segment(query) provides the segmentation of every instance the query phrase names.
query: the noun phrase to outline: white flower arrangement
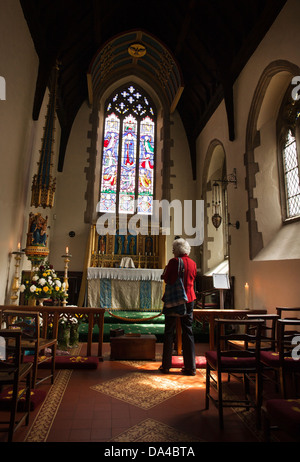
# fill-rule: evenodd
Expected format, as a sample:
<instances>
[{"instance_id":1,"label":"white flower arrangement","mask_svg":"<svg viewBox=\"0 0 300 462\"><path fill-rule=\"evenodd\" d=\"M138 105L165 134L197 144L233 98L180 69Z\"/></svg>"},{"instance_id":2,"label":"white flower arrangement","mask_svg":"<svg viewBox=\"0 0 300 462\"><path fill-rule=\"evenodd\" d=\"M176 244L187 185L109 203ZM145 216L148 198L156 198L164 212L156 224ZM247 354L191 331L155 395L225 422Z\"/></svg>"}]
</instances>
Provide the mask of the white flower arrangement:
<instances>
[{"instance_id":1,"label":"white flower arrangement","mask_svg":"<svg viewBox=\"0 0 300 462\"><path fill-rule=\"evenodd\" d=\"M34 273L30 279L24 281L20 286L20 292L25 294L25 298L27 299L33 296L35 298L49 298L63 300L66 296L65 287L65 283L61 282L53 268L48 262L46 262L38 268L34 268Z\"/></svg>"}]
</instances>

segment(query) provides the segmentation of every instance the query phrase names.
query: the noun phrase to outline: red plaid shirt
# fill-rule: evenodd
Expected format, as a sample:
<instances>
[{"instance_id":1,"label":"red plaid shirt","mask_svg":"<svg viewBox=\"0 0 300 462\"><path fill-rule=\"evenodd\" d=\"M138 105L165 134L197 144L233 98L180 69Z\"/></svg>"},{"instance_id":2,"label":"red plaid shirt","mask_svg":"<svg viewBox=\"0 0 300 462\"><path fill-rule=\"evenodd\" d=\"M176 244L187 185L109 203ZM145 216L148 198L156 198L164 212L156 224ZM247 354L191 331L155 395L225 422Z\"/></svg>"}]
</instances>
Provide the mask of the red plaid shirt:
<instances>
[{"instance_id":1,"label":"red plaid shirt","mask_svg":"<svg viewBox=\"0 0 300 462\"><path fill-rule=\"evenodd\" d=\"M185 291L188 298L188 302L195 301L196 297L194 290L194 281L196 277L197 271L196 263L186 254L181 256L184 266L184 272L183 279ZM173 258L169 261L163 276L164 281L170 283L168 284L173 284L176 280L178 276L178 258Z\"/></svg>"}]
</instances>

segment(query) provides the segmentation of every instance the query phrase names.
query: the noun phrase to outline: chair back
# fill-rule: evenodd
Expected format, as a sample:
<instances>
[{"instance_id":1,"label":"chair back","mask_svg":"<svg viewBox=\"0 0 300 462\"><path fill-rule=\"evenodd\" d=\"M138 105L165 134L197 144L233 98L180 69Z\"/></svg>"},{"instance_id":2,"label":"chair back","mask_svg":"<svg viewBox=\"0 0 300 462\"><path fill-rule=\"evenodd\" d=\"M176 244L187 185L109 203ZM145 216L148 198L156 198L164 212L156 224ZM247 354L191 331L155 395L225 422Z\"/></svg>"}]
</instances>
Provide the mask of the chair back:
<instances>
[{"instance_id":1,"label":"chair back","mask_svg":"<svg viewBox=\"0 0 300 462\"><path fill-rule=\"evenodd\" d=\"M0 383L1 381L1 373L5 373L6 377L11 374L10 380L8 380L8 383L13 383L15 375L18 374L21 362L21 339L22 333L20 329L0 329Z\"/></svg>"},{"instance_id":2,"label":"chair back","mask_svg":"<svg viewBox=\"0 0 300 462\"><path fill-rule=\"evenodd\" d=\"M256 360L252 362L250 368L254 370L258 370L260 363L261 334L264 321L256 318L252 320L248 319L236 320L238 319L216 319L216 333L217 355L218 364L221 364L224 357L247 358L253 358ZM230 342L239 341L244 343L244 348L238 350L230 348ZM251 343L251 349L247 347ZM236 328L232 330L231 328Z\"/></svg>"},{"instance_id":3,"label":"chair back","mask_svg":"<svg viewBox=\"0 0 300 462\"><path fill-rule=\"evenodd\" d=\"M280 319L300 319L300 307L276 307L277 314L278 314ZM277 333L277 337L279 340L279 335L280 335L279 331L279 327L278 326ZM297 331L290 331L291 336L294 333L296 336Z\"/></svg>"},{"instance_id":4,"label":"chair back","mask_svg":"<svg viewBox=\"0 0 300 462\"><path fill-rule=\"evenodd\" d=\"M22 340L33 341L38 341L40 336L39 321L39 313L37 312L13 310L3 310L2 315L2 320L6 322L6 328L11 329L19 328L21 331L22 337L21 335Z\"/></svg>"},{"instance_id":5,"label":"chair back","mask_svg":"<svg viewBox=\"0 0 300 462\"><path fill-rule=\"evenodd\" d=\"M246 318L251 320L258 319L263 319L264 323L261 330L261 350L266 350L275 351L277 343L277 322L279 318L279 314L248 314ZM249 329L251 330L251 325Z\"/></svg>"},{"instance_id":6,"label":"chair back","mask_svg":"<svg viewBox=\"0 0 300 462\"><path fill-rule=\"evenodd\" d=\"M284 319L285 318L284 316L289 319L293 318L294 319L299 319L300 317L300 307L276 307L276 311L280 319Z\"/></svg>"}]
</instances>

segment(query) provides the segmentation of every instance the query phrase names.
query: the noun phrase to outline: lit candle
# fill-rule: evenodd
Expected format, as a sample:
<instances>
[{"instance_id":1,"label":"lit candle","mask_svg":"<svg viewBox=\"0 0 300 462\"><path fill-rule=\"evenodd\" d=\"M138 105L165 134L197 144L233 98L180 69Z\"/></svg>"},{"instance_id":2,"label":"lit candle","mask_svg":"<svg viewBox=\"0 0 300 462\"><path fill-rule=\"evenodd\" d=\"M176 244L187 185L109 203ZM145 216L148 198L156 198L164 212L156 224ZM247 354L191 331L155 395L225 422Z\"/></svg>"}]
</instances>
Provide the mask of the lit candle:
<instances>
[{"instance_id":1,"label":"lit candle","mask_svg":"<svg viewBox=\"0 0 300 462\"><path fill-rule=\"evenodd\" d=\"M66 253L68 256L69 251L69 247L67 245L66 249Z\"/></svg>"},{"instance_id":2,"label":"lit candle","mask_svg":"<svg viewBox=\"0 0 300 462\"><path fill-rule=\"evenodd\" d=\"M19 241L18 246L18 251L20 251L21 245Z\"/></svg>"},{"instance_id":3,"label":"lit candle","mask_svg":"<svg viewBox=\"0 0 300 462\"><path fill-rule=\"evenodd\" d=\"M245 307L246 309L249 308L249 285L247 282L245 285Z\"/></svg>"}]
</instances>

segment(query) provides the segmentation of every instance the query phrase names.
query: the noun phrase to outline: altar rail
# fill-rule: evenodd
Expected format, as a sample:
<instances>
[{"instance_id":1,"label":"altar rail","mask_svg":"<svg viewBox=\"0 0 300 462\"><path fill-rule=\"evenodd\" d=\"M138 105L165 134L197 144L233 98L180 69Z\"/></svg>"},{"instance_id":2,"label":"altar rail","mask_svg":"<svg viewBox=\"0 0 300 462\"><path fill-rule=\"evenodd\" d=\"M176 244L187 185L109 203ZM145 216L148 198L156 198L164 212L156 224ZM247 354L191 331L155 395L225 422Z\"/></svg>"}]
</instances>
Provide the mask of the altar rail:
<instances>
[{"instance_id":1,"label":"altar rail","mask_svg":"<svg viewBox=\"0 0 300 462\"><path fill-rule=\"evenodd\" d=\"M46 338L48 326L51 324L53 325L53 337L57 339L58 331L58 325L60 317L65 316L68 318L74 317L76 315L81 319L88 319L87 356L91 356L93 330L95 319L99 326L98 353L99 360L103 360L102 352L103 342L103 335L104 317L105 309L96 307L79 307L65 306L67 307L59 306L43 306L13 305L0 305L0 311L9 310L13 309L15 311L39 312L43 319L42 336Z\"/></svg>"}]
</instances>

